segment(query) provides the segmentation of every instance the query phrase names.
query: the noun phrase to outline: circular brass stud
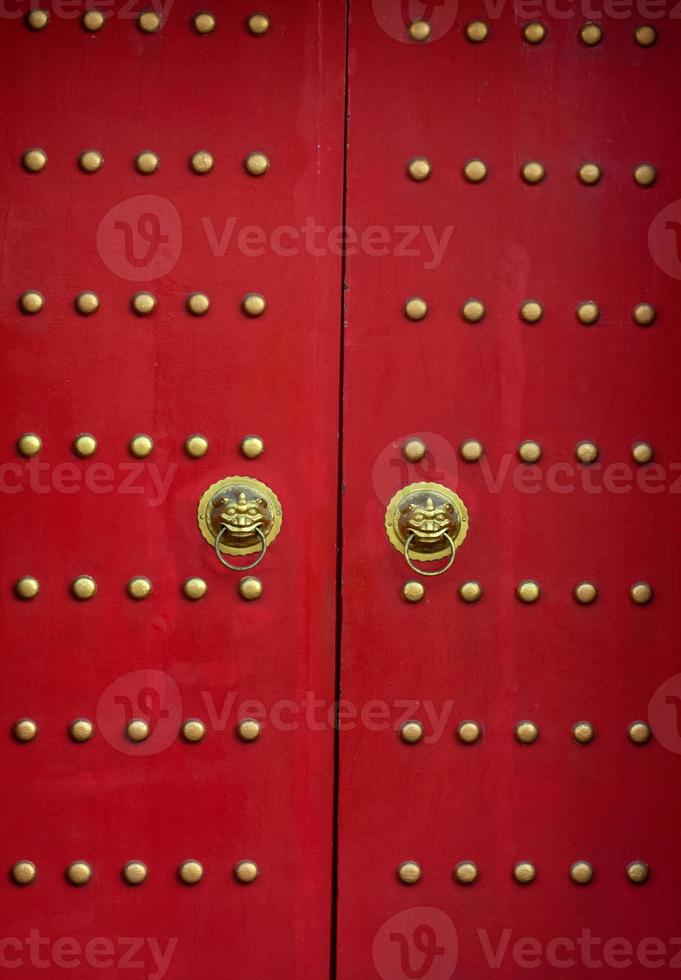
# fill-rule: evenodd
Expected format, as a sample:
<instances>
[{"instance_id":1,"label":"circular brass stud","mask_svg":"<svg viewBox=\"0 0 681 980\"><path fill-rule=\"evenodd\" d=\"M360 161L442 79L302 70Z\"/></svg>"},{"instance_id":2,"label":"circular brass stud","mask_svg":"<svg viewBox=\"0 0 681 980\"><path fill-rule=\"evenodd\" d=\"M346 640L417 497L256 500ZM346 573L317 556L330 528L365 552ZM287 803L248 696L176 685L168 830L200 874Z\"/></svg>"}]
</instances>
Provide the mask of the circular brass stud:
<instances>
[{"instance_id":1,"label":"circular brass stud","mask_svg":"<svg viewBox=\"0 0 681 980\"><path fill-rule=\"evenodd\" d=\"M414 603L422 601L425 596L426 592L424 585L420 582L415 580L409 580L402 585L402 596L407 602Z\"/></svg>"},{"instance_id":2,"label":"circular brass stud","mask_svg":"<svg viewBox=\"0 0 681 980\"><path fill-rule=\"evenodd\" d=\"M597 461L599 454L599 448L594 442L587 440L579 442L575 448L575 456L578 461L585 465L590 465Z\"/></svg>"},{"instance_id":3,"label":"circular brass stud","mask_svg":"<svg viewBox=\"0 0 681 980\"><path fill-rule=\"evenodd\" d=\"M591 882L594 876L594 871L593 867L589 862L583 861L578 861L573 864L570 869L570 877L576 884L585 885Z\"/></svg>"},{"instance_id":4,"label":"circular brass stud","mask_svg":"<svg viewBox=\"0 0 681 980\"><path fill-rule=\"evenodd\" d=\"M657 171L655 166L649 163L642 163L637 165L634 171L634 179L636 183L642 186L651 186L656 182L657 176Z\"/></svg>"},{"instance_id":5,"label":"circular brass stud","mask_svg":"<svg viewBox=\"0 0 681 980\"><path fill-rule=\"evenodd\" d=\"M535 603L540 597L541 592L539 584L533 580L524 580L517 585L516 595L523 603Z\"/></svg>"},{"instance_id":6,"label":"circular brass stud","mask_svg":"<svg viewBox=\"0 0 681 980\"><path fill-rule=\"evenodd\" d=\"M465 744L473 744L480 740L482 733L482 728L478 722L469 720L460 722L457 728L457 736L460 741Z\"/></svg>"},{"instance_id":7,"label":"circular brass stud","mask_svg":"<svg viewBox=\"0 0 681 980\"><path fill-rule=\"evenodd\" d=\"M27 742L31 741L37 736L38 730L37 724L33 719L23 718L16 722L13 729L14 737L21 742Z\"/></svg>"},{"instance_id":8,"label":"circular brass stud","mask_svg":"<svg viewBox=\"0 0 681 980\"><path fill-rule=\"evenodd\" d=\"M601 314L598 304L593 301L584 301L577 306L576 314L579 321L586 325L594 325L599 319Z\"/></svg>"},{"instance_id":9,"label":"circular brass stud","mask_svg":"<svg viewBox=\"0 0 681 980\"><path fill-rule=\"evenodd\" d=\"M34 31L42 31L48 24L50 19L48 11L43 9L33 9L26 16L26 23L29 28Z\"/></svg>"},{"instance_id":10,"label":"circular brass stud","mask_svg":"<svg viewBox=\"0 0 681 980\"><path fill-rule=\"evenodd\" d=\"M543 318L543 308L542 304L535 300L528 300L521 305L519 313L522 320L528 323L537 323Z\"/></svg>"},{"instance_id":11,"label":"circular brass stud","mask_svg":"<svg viewBox=\"0 0 681 980\"><path fill-rule=\"evenodd\" d=\"M239 583L239 593L242 598L246 600L251 601L259 599L263 592L263 585L261 580L255 576L244 576Z\"/></svg>"},{"instance_id":12,"label":"circular brass stud","mask_svg":"<svg viewBox=\"0 0 681 980\"><path fill-rule=\"evenodd\" d=\"M636 43L643 47L649 47L655 44L657 39L657 32L653 26L645 24L636 28L635 33L635 37Z\"/></svg>"},{"instance_id":13,"label":"circular brass stud","mask_svg":"<svg viewBox=\"0 0 681 980\"><path fill-rule=\"evenodd\" d=\"M136 600L142 600L147 598L151 595L153 590L152 583L147 577L141 576L136 576L129 580L126 587L129 596Z\"/></svg>"},{"instance_id":14,"label":"circular brass stud","mask_svg":"<svg viewBox=\"0 0 681 980\"><path fill-rule=\"evenodd\" d=\"M462 459L467 462L476 462L483 456L484 452L483 444L478 440L470 439L463 442L459 449L459 452Z\"/></svg>"},{"instance_id":15,"label":"circular brass stud","mask_svg":"<svg viewBox=\"0 0 681 980\"><path fill-rule=\"evenodd\" d=\"M407 318L413 321L419 321L425 318L428 312L428 305L426 301L419 297L412 297L407 300L404 306L404 312Z\"/></svg>"},{"instance_id":16,"label":"circular brass stud","mask_svg":"<svg viewBox=\"0 0 681 980\"><path fill-rule=\"evenodd\" d=\"M545 168L539 161L528 161L521 167L521 175L524 181L529 184L536 184L542 181L545 177Z\"/></svg>"},{"instance_id":17,"label":"circular brass stud","mask_svg":"<svg viewBox=\"0 0 681 980\"><path fill-rule=\"evenodd\" d=\"M30 861L25 860L14 863L11 872L12 878L16 884L23 885L28 885L35 881L37 874L37 869L35 864Z\"/></svg>"},{"instance_id":18,"label":"circular brass stud","mask_svg":"<svg viewBox=\"0 0 681 980\"><path fill-rule=\"evenodd\" d=\"M140 14L137 21L140 31L147 33L154 33L159 31L161 27L161 18L155 11L147 11Z\"/></svg>"},{"instance_id":19,"label":"circular brass stud","mask_svg":"<svg viewBox=\"0 0 681 980\"><path fill-rule=\"evenodd\" d=\"M265 449L264 439L256 435L250 435L243 438L240 446L242 454L247 458L252 459L257 458L263 454Z\"/></svg>"},{"instance_id":20,"label":"circular brass stud","mask_svg":"<svg viewBox=\"0 0 681 980\"><path fill-rule=\"evenodd\" d=\"M517 452L520 460L527 464L535 464L541 459L542 453L542 448L540 444L533 440L526 440L518 446Z\"/></svg>"},{"instance_id":21,"label":"circular brass stud","mask_svg":"<svg viewBox=\"0 0 681 980\"><path fill-rule=\"evenodd\" d=\"M41 451L43 443L41 437L34 433L24 433L17 442L17 449L20 454L25 457L31 457L35 456Z\"/></svg>"},{"instance_id":22,"label":"circular brass stud","mask_svg":"<svg viewBox=\"0 0 681 980\"><path fill-rule=\"evenodd\" d=\"M36 173L42 171L47 164L47 155L43 149L37 148L33 148L26 151L22 158L23 167L28 171L32 173Z\"/></svg>"},{"instance_id":23,"label":"circular brass stud","mask_svg":"<svg viewBox=\"0 0 681 980\"><path fill-rule=\"evenodd\" d=\"M514 866L513 873L514 878L519 884L526 885L534 881L537 873L534 865L528 862L519 862Z\"/></svg>"},{"instance_id":24,"label":"circular brass stud","mask_svg":"<svg viewBox=\"0 0 681 980\"><path fill-rule=\"evenodd\" d=\"M216 18L211 12L202 12L195 15L193 19L193 26L197 33L201 35L205 35L214 32L216 25Z\"/></svg>"},{"instance_id":25,"label":"circular brass stud","mask_svg":"<svg viewBox=\"0 0 681 980\"><path fill-rule=\"evenodd\" d=\"M408 33L412 40L422 43L428 40L433 32L430 23L424 20L416 20L409 25Z\"/></svg>"},{"instance_id":26,"label":"circular brass stud","mask_svg":"<svg viewBox=\"0 0 681 980\"><path fill-rule=\"evenodd\" d=\"M207 584L202 578L194 577L186 580L183 585L183 591L185 596L189 599L195 601L202 599L207 594Z\"/></svg>"},{"instance_id":27,"label":"circular brass stud","mask_svg":"<svg viewBox=\"0 0 681 980\"><path fill-rule=\"evenodd\" d=\"M489 27L485 22L478 20L469 22L466 26L465 31L467 39L474 43L481 43L485 41L489 35Z\"/></svg>"},{"instance_id":28,"label":"circular brass stud","mask_svg":"<svg viewBox=\"0 0 681 980\"><path fill-rule=\"evenodd\" d=\"M638 324L644 326L650 326L656 321L656 310L651 304L645 303L639 303L634 308L632 314L634 321Z\"/></svg>"},{"instance_id":29,"label":"circular brass stud","mask_svg":"<svg viewBox=\"0 0 681 980\"><path fill-rule=\"evenodd\" d=\"M416 884L421 879L422 873L419 864L413 861L406 861L399 865L397 873L399 878L404 884L411 885Z\"/></svg>"},{"instance_id":30,"label":"circular brass stud","mask_svg":"<svg viewBox=\"0 0 681 980\"><path fill-rule=\"evenodd\" d=\"M522 721L515 726L515 734L518 741L524 744L531 744L536 741L539 736L539 730L537 725L530 721Z\"/></svg>"},{"instance_id":31,"label":"circular brass stud","mask_svg":"<svg viewBox=\"0 0 681 980\"><path fill-rule=\"evenodd\" d=\"M579 180L586 185L593 185L599 182L602 176L602 172L601 168L598 164L591 162L587 162L582 165L579 170L578 173Z\"/></svg>"},{"instance_id":32,"label":"circular brass stud","mask_svg":"<svg viewBox=\"0 0 681 980\"><path fill-rule=\"evenodd\" d=\"M543 23L538 21L534 21L525 25L523 29L523 35L526 41L531 44L539 44L545 40L547 33L547 29Z\"/></svg>"},{"instance_id":33,"label":"circular brass stud","mask_svg":"<svg viewBox=\"0 0 681 980\"><path fill-rule=\"evenodd\" d=\"M240 721L237 726L237 734L242 741L249 742L259 739L262 732L262 726L260 722L252 718L245 718Z\"/></svg>"},{"instance_id":34,"label":"circular brass stud","mask_svg":"<svg viewBox=\"0 0 681 980\"><path fill-rule=\"evenodd\" d=\"M240 883L247 884L253 883L259 877L259 869L257 864L251 860L242 860L235 865L234 870L235 877Z\"/></svg>"},{"instance_id":35,"label":"circular brass stud","mask_svg":"<svg viewBox=\"0 0 681 980\"><path fill-rule=\"evenodd\" d=\"M139 173L146 175L152 174L158 170L160 161L159 156L153 151L146 150L139 153L135 160L135 166Z\"/></svg>"},{"instance_id":36,"label":"circular brass stud","mask_svg":"<svg viewBox=\"0 0 681 980\"><path fill-rule=\"evenodd\" d=\"M241 302L242 311L247 315L251 317L259 317L265 312L266 306L266 301L264 295L257 293L248 293L243 298Z\"/></svg>"},{"instance_id":37,"label":"circular brass stud","mask_svg":"<svg viewBox=\"0 0 681 980\"><path fill-rule=\"evenodd\" d=\"M208 439L199 433L190 435L185 441L184 450L191 458L200 458L206 455L209 446Z\"/></svg>"},{"instance_id":38,"label":"circular brass stud","mask_svg":"<svg viewBox=\"0 0 681 980\"><path fill-rule=\"evenodd\" d=\"M251 33L256 36L262 36L267 33L270 27L270 21L268 16L263 13L253 13L248 19L248 28Z\"/></svg>"},{"instance_id":39,"label":"circular brass stud","mask_svg":"<svg viewBox=\"0 0 681 980\"><path fill-rule=\"evenodd\" d=\"M104 162L102 154L96 150L87 150L80 154L78 161L81 170L86 173L94 173L101 169Z\"/></svg>"},{"instance_id":40,"label":"circular brass stud","mask_svg":"<svg viewBox=\"0 0 681 980\"><path fill-rule=\"evenodd\" d=\"M464 303L461 309L461 315L466 322L476 323L480 321L484 318L486 311L484 304L479 299L471 298Z\"/></svg>"},{"instance_id":41,"label":"circular brass stud","mask_svg":"<svg viewBox=\"0 0 681 980\"><path fill-rule=\"evenodd\" d=\"M94 724L88 719L80 718L73 721L69 728L70 737L77 743L85 742L91 739L94 733Z\"/></svg>"},{"instance_id":42,"label":"circular brass stud","mask_svg":"<svg viewBox=\"0 0 681 980\"><path fill-rule=\"evenodd\" d=\"M479 582L472 580L461 583L458 592L460 598L467 603L475 603L479 601L482 596L482 588Z\"/></svg>"},{"instance_id":43,"label":"circular brass stud","mask_svg":"<svg viewBox=\"0 0 681 980\"><path fill-rule=\"evenodd\" d=\"M270 167L270 161L265 153L258 151L254 151L249 154L244 161L244 165L246 172L252 176L258 177L267 173Z\"/></svg>"},{"instance_id":44,"label":"circular brass stud","mask_svg":"<svg viewBox=\"0 0 681 980\"><path fill-rule=\"evenodd\" d=\"M581 604L590 604L594 602L597 597L598 593L597 587L591 582L587 581L583 581L575 586L573 594L577 602Z\"/></svg>"},{"instance_id":45,"label":"circular brass stud","mask_svg":"<svg viewBox=\"0 0 681 980\"><path fill-rule=\"evenodd\" d=\"M412 180L419 182L426 180L430 176L432 168L429 159L422 157L415 157L409 161L407 169L408 173Z\"/></svg>"},{"instance_id":46,"label":"circular brass stud","mask_svg":"<svg viewBox=\"0 0 681 980\"><path fill-rule=\"evenodd\" d=\"M132 455L138 458L143 458L147 457L152 453L154 444L153 439L148 435L140 433L135 435L131 440L129 444L129 450Z\"/></svg>"},{"instance_id":47,"label":"circular brass stud","mask_svg":"<svg viewBox=\"0 0 681 980\"><path fill-rule=\"evenodd\" d=\"M583 43L588 46L594 46L600 43L603 37L603 31L599 24L588 22L581 28L580 37Z\"/></svg>"},{"instance_id":48,"label":"circular brass stud","mask_svg":"<svg viewBox=\"0 0 681 980\"><path fill-rule=\"evenodd\" d=\"M182 734L185 740L192 743L199 742L206 736L206 726L201 720L193 718L184 722L182 728Z\"/></svg>"},{"instance_id":49,"label":"circular brass stud","mask_svg":"<svg viewBox=\"0 0 681 980\"><path fill-rule=\"evenodd\" d=\"M200 316L205 315L209 310L211 305L210 298L204 293L196 292L188 295L186 303L188 311L195 316Z\"/></svg>"},{"instance_id":50,"label":"circular brass stud","mask_svg":"<svg viewBox=\"0 0 681 980\"><path fill-rule=\"evenodd\" d=\"M627 865L626 872L627 878L634 884L643 884L648 880L650 872L649 864L640 860L631 862Z\"/></svg>"},{"instance_id":51,"label":"circular brass stud","mask_svg":"<svg viewBox=\"0 0 681 980\"><path fill-rule=\"evenodd\" d=\"M31 576L24 576L15 583L15 591L18 597L24 600L30 600L36 597L39 593L40 588L39 581L35 578Z\"/></svg>"},{"instance_id":52,"label":"circular brass stud","mask_svg":"<svg viewBox=\"0 0 681 980\"><path fill-rule=\"evenodd\" d=\"M19 302L22 312L32 315L39 313L43 309L45 302L43 295L39 291L30 290L23 293L20 298Z\"/></svg>"},{"instance_id":53,"label":"circular brass stud","mask_svg":"<svg viewBox=\"0 0 681 980\"><path fill-rule=\"evenodd\" d=\"M473 862L467 861L462 861L457 864L454 870L454 877L457 882L461 884L468 885L472 884L478 879L478 871L477 867Z\"/></svg>"},{"instance_id":54,"label":"circular brass stud","mask_svg":"<svg viewBox=\"0 0 681 980\"><path fill-rule=\"evenodd\" d=\"M148 868L142 861L130 861L123 866L122 871L122 875L125 881L131 885L140 885L148 878Z\"/></svg>"},{"instance_id":55,"label":"circular brass stud","mask_svg":"<svg viewBox=\"0 0 681 980\"><path fill-rule=\"evenodd\" d=\"M652 733L650 727L646 722L640 721L634 721L628 727L628 735L631 741L637 744L646 744L652 739Z\"/></svg>"},{"instance_id":56,"label":"circular brass stud","mask_svg":"<svg viewBox=\"0 0 681 980\"><path fill-rule=\"evenodd\" d=\"M595 737L595 730L593 725L587 721L580 721L573 726L572 731L572 736L575 741L580 744L589 744Z\"/></svg>"},{"instance_id":57,"label":"circular brass stud","mask_svg":"<svg viewBox=\"0 0 681 980\"><path fill-rule=\"evenodd\" d=\"M427 447L424 441L418 438L412 438L403 444L402 449L402 453L405 459L411 462L416 462L422 460L425 456L427 452Z\"/></svg>"},{"instance_id":58,"label":"circular brass stud","mask_svg":"<svg viewBox=\"0 0 681 980\"><path fill-rule=\"evenodd\" d=\"M651 462L654 456L654 450L650 444L646 442L637 442L632 447L631 453L633 459L637 464L642 465Z\"/></svg>"},{"instance_id":59,"label":"circular brass stud","mask_svg":"<svg viewBox=\"0 0 681 980\"><path fill-rule=\"evenodd\" d=\"M193 860L187 860L182 863L178 870L179 877L186 885L194 885L200 882L204 874L204 867L199 861Z\"/></svg>"},{"instance_id":60,"label":"circular brass stud","mask_svg":"<svg viewBox=\"0 0 681 980\"><path fill-rule=\"evenodd\" d=\"M148 723L142 719L132 719L127 725L125 731L129 740L136 743L144 741L149 737L150 731L150 727Z\"/></svg>"},{"instance_id":61,"label":"circular brass stud","mask_svg":"<svg viewBox=\"0 0 681 980\"><path fill-rule=\"evenodd\" d=\"M192 155L190 162L191 169L197 174L205 174L211 171L214 166L214 159L213 154L204 149L196 152Z\"/></svg>"},{"instance_id":62,"label":"circular brass stud","mask_svg":"<svg viewBox=\"0 0 681 980\"><path fill-rule=\"evenodd\" d=\"M71 589L73 596L78 599L84 601L92 598L96 595L97 587L94 578L88 575L81 575L72 582Z\"/></svg>"},{"instance_id":63,"label":"circular brass stud","mask_svg":"<svg viewBox=\"0 0 681 980\"><path fill-rule=\"evenodd\" d=\"M81 21L83 28L91 32L98 32L104 26L105 20L104 16L99 10L88 10L83 15Z\"/></svg>"},{"instance_id":64,"label":"circular brass stud","mask_svg":"<svg viewBox=\"0 0 681 980\"><path fill-rule=\"evenodd\" d=\"M86 884L91 880L93 873L92 867L88 862L82 861L76 861L69 864L66 873L67 878L71 884L78 886L82 886Z\"/></svg>"},{"instance_id":65,"label":"circular brass stud","mask_svg":"<svg viewBox=\"0 0 681 980\"><path fill-rule=\"evenodd\" d=\"M75 300L75 306L77 311L83 315L90 315L94 313L98 310L100 303L97 294L91 291L86 291L79 294Z\"/></svg>"},{"instance_id":66,"label":"circular brass stud","mask_svg":"<svg viewBox=\"0 0 681 980\"><path fill-rule=\"evenodd\" d=\"M643 605L647 604L653 599L653 589L646 581L640 581L633 584L630 589L630 594L632 599L636 604Z\"/></svg>"},{"instance_id":67,"label":"circular brass stud","mask_svg":"<svg viewBox=\"0 0 681 980\"><path fill-rule=\"evenodd\" d=\"M405 743L414 744L422 740L424 734L424 730L422 724L416 720L411 720L404 723L401 728L400 733L402 739Z\"/></svg>"},{"instance_id":68,"label":"circular brass stud","mask_svg":"<svg viewBox=\"0 0 681 980\"><path fill-rule=\"evenodd\" d=\"M463 174L466 180L472 183L479 183L485 180L488 172L486 164L480 159L475 158L467 161L463 168Z\"/></svg>"},{"instance_id":69,"label":"circular brass stud","mask_svg":"<svg viewBox=\"0 0 681 980\"><path fill-rule=\"evenodd\" d=\"M156 298L151 292L141 291L133 295L131 303L133 311L139 316L146 316L151 314L154 310L157 304Z\"/></svg>"}]
</instances>

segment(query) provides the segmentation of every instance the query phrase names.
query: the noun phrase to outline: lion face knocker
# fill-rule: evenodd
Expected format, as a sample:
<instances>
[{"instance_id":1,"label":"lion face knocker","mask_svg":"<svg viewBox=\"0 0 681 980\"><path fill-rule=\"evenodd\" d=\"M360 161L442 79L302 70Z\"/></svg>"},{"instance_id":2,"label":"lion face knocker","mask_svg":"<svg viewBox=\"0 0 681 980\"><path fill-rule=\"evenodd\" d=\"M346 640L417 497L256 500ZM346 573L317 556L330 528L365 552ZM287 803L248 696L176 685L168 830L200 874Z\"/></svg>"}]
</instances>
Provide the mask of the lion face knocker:
<instances>
[{"instance_id":1,"label":"lion face knocker","mask_svg":"<svg viewBox=\"0 0 681 980\"><path fill-rule=\"evenodd\" d=\"M404 554L409 567L418 574L430 576L441 574L449 568L454 560L456 550L465 538L468 528L468 514L462 500L452 491L443 485L431 483L417 483L403 488L392 499L386 512L386 531L393 546ZM426 571L414 565L413 561L426 562L447 559L445 566L435 571Z\"/></svg>"},{"instance_id":2,"label":"lion face knocker","mask_svg":"<svg viewBox=\"0 0 681 980\"><path fill-rule=\"evenodd\" d=\"M241 571L255 567L264 557L268 546L278 534L282 523L281 505L272 490L259 481L246 477L228 477L208 488L201 498L198 511L199 526L204 537L214 548L220 561L228 568ZM257 559L247 565L231 564L224 556L248 555L259 551Z\"/></svg>"}]
</instances>

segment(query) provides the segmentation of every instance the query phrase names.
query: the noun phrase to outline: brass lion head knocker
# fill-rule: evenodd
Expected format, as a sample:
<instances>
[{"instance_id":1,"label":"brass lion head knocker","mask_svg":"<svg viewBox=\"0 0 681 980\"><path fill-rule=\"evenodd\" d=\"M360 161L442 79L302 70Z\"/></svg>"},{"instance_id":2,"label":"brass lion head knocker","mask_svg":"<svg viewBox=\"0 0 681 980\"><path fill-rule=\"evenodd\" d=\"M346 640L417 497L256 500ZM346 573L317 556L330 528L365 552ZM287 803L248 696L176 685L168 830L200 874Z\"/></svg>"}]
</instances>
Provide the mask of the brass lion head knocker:
<instances>
[{"instance_id":1,"label":"brass lion head knocker","mask_svg":"<svg viewBox=\"0 0 681 980\"><path fill-rule=\"evenodd\" d=\"M260 481L251 478L235 476L226 478L210 486L201 497L198 510L198 522L202 535L214 548L219 561L231 570L241 571L253 569L263 560L268 546L278 535L282 521L281 505L273 491ZM237 556L250 554L260 552L254 561L246 565L237 565L228 561L225 555Z\"/></svg>"},{"instance_id":2,"label":"brass lion head knocker","mask_svg":"<svg viewBox=\"0 0 681 980\"><path fill-rule=\"evenodd\" d=\"M393 546L404 554L408 565L417 574L431 576L442 574L453 564L456 551L465 538L468 528L468 514L465 506L457 494L442 485L433 483L414 483L402 489L393 497L388 506L385 519L387 535ZM435 571L426 571L415 566L413 561L427 562L447 558L447 564Z\"/></svg>"}]
</instances>

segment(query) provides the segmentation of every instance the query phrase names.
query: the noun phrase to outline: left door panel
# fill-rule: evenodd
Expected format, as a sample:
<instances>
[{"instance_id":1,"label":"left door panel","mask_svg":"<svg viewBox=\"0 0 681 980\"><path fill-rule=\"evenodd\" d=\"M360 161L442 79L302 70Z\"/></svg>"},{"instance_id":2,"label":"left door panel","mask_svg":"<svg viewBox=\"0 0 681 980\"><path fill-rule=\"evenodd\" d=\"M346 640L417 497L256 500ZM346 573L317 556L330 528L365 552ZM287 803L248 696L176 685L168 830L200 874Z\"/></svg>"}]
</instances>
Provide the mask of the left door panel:
<instances>
[{"instance_id":1,"label":"left door panel","mask_svg":"<svg viewBox=\"0 0 681 980\"><path fill-rule=\"evenodd\" d=\"M238 1L195 23L196 7L186 0L148 7L161 21L131 3L103 3L101 30L73 4L59 4L28 26L22 8L0 16L3 108L0 304L3 354L0 435L2 771L2 965L27 978L68 967L83 978L129 975L186 980L187 976L325 977L330 960L333 737L308 721L310 699L333 702L336 584L335 560L341 260L324 240L341 222L345 3L271 0L264 19ZM283 521L254 577L240 592L242 573L224 568L200 531L196 511L204 490L232 475L262 482L277 496Z\"/></svg>"}]
</instances>

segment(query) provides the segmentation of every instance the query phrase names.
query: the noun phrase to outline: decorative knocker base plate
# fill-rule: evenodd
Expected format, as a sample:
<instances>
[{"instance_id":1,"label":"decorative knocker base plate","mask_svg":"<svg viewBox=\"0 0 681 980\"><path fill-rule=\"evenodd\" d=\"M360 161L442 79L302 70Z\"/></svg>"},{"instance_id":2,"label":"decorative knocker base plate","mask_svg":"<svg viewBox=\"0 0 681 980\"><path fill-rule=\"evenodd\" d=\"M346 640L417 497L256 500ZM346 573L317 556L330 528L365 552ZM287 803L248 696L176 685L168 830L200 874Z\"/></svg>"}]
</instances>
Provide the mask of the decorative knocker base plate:
<instances>
[{"instance_id":1,"label":"decorative knocker base plate","mask_svg":"<svg viewBox=\"0 0 681 980\"><path fill-rule=\"evenodd\" d=\"M204 538L214 549L219 560L228 568L241 571L253 568L264 558L267 548L279 534L282 522L282 509L276 494L262 482L249 477L231 476L212 484L202 495L198 508L198 524ZM225 556L244 556L257 553L258 557L251 564L242 565L229 562Z\"/></svg>"},{"instance_id":2,"label":"decorative knocker base plate","mask_svg":"<svg viewBox=\"0 0 681 980\"><path fill-rule=\"evenodd\" d=\"M452 491L442 484L422 482L412 484L399 490L391 500L386 511L385 524L388 537L393 546L404 555L409 567L419 574L431 576L441 574L451 566L457 549L465 539L468 529L468 513L463 501ZM436 571L426 571L414 566L413 561L428 562L449 559L444 566Z\"/></svg>"}]
</instances>

